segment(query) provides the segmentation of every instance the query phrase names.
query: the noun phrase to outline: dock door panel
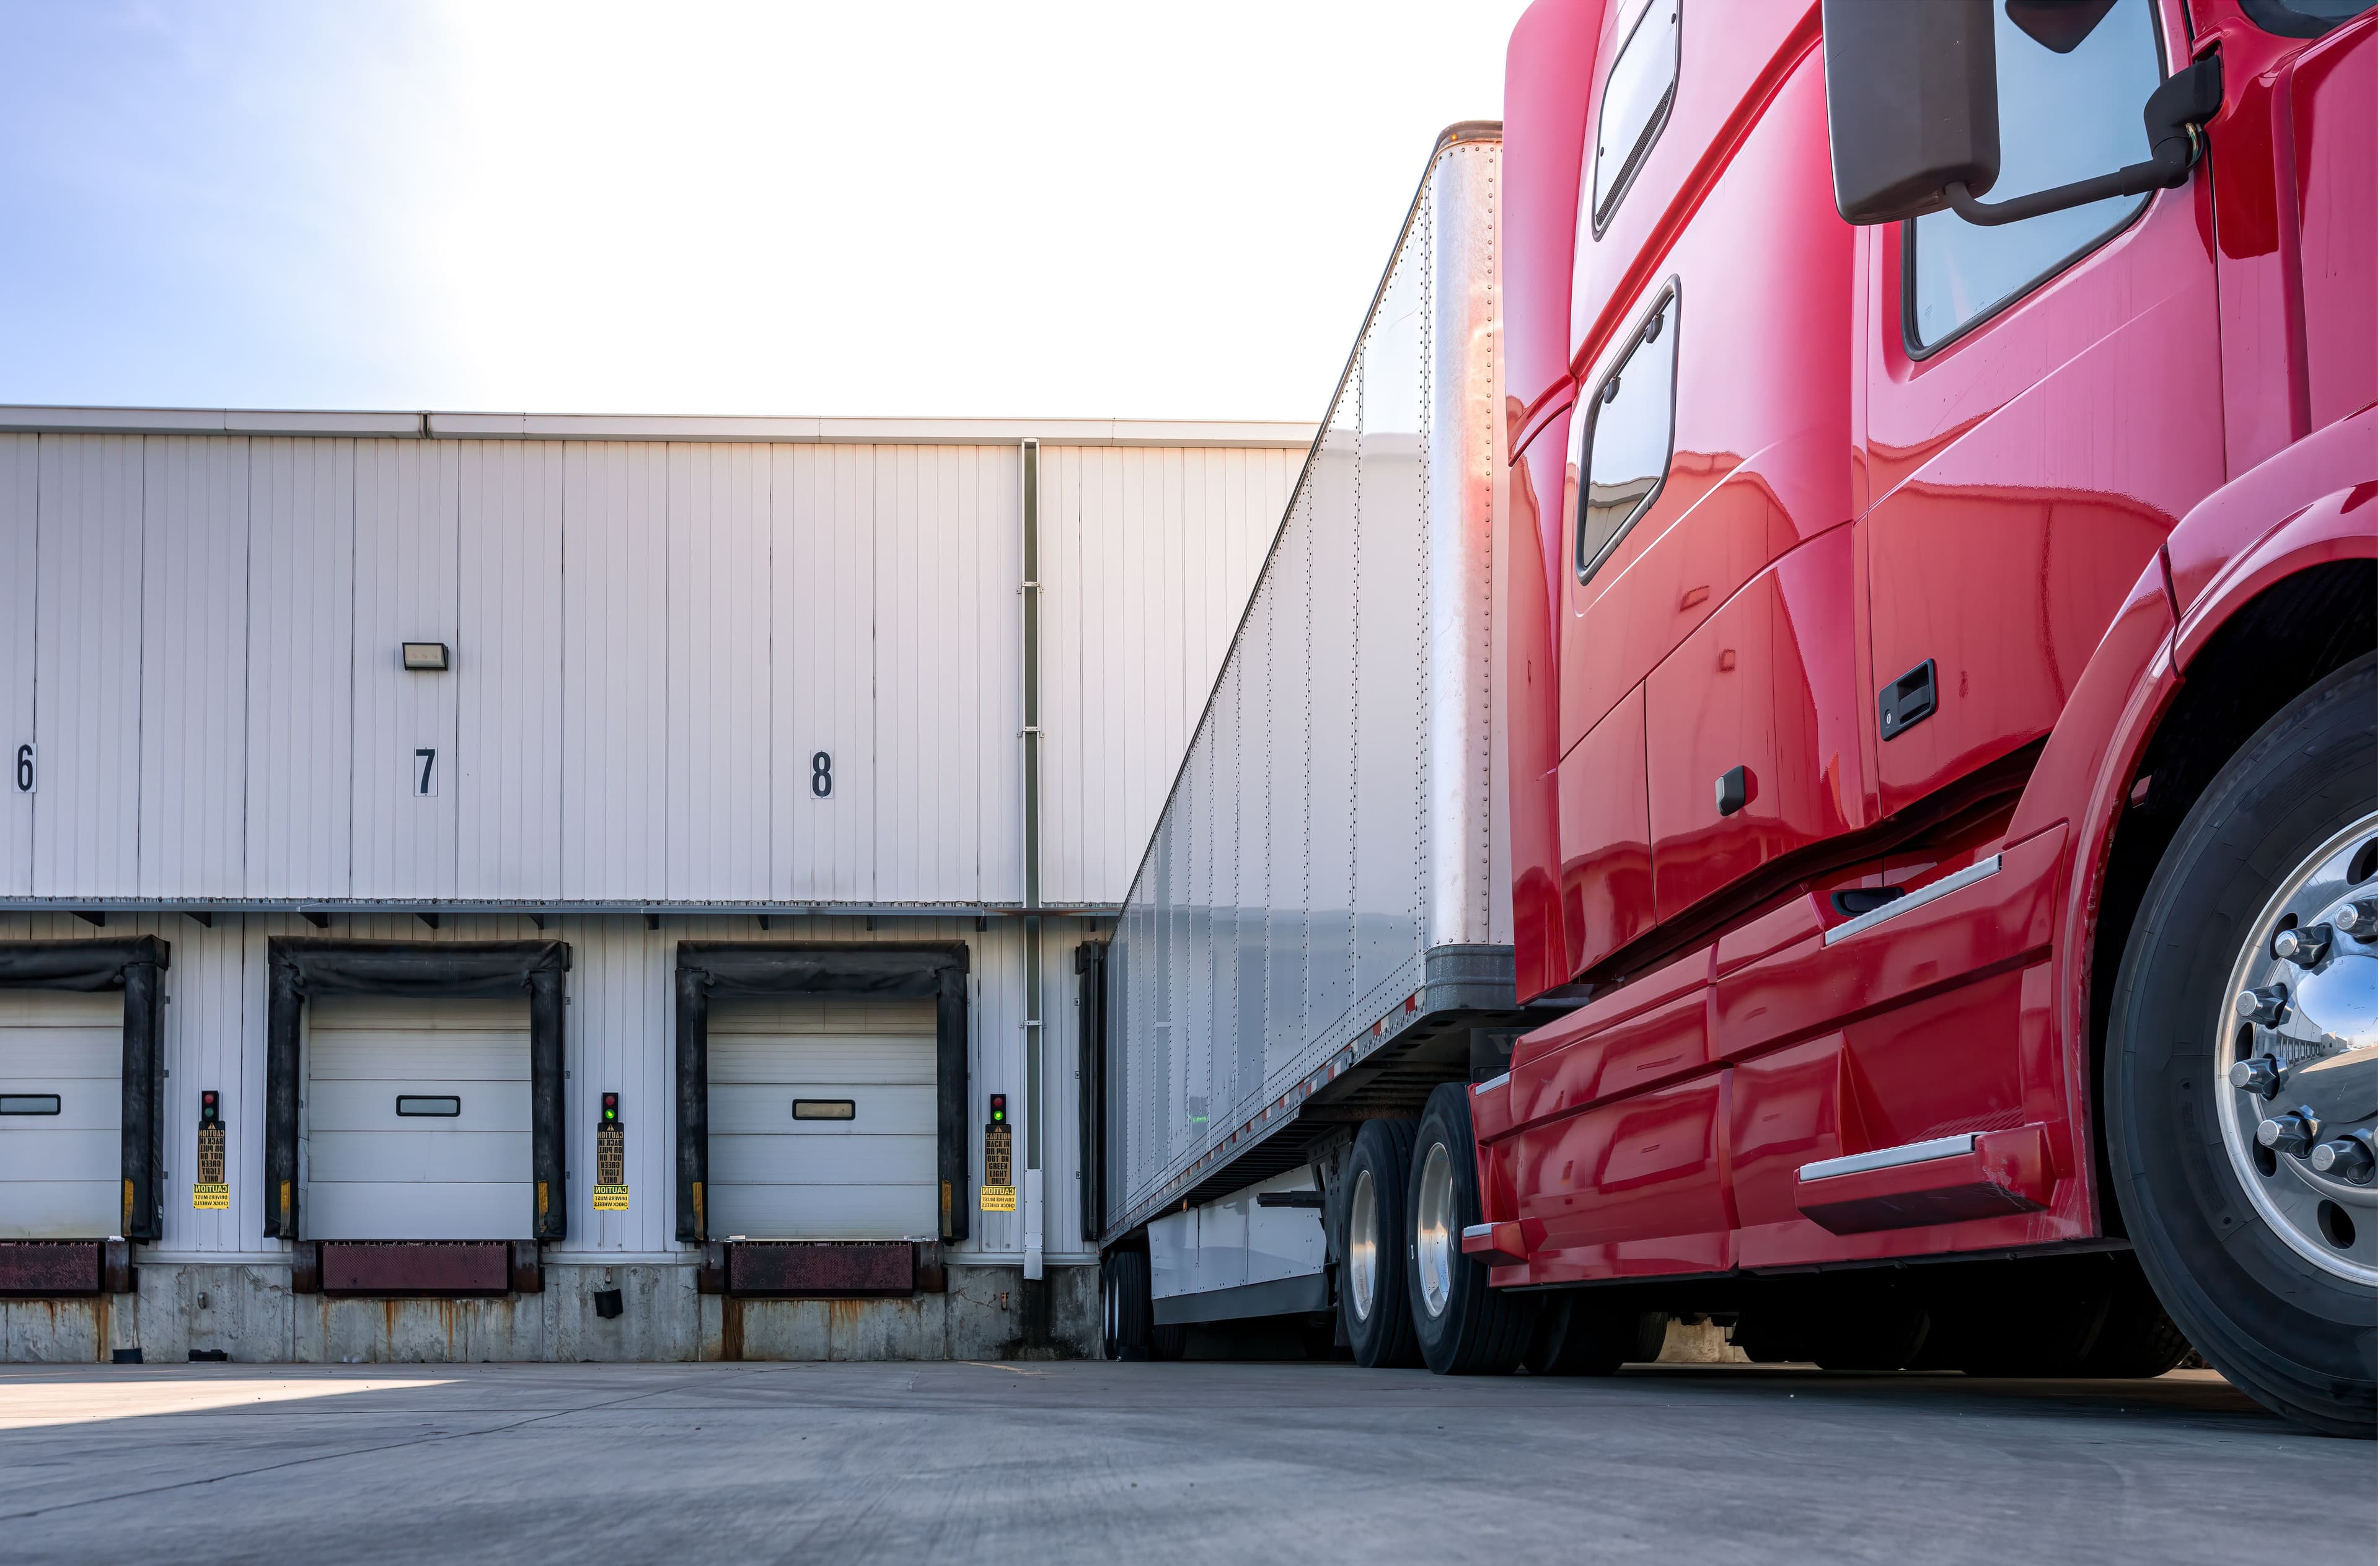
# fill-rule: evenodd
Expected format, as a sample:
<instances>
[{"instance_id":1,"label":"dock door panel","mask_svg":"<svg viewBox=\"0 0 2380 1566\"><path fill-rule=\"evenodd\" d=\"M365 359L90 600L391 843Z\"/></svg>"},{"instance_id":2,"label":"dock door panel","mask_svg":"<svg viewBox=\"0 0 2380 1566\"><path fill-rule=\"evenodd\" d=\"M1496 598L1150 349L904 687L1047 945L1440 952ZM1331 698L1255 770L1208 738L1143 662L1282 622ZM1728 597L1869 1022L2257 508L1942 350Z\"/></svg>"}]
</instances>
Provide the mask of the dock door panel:
<instances>
[{"instance_id":1,"label":"dock door panel","mask_svg":"<svg viewBox=\"0 0 2380 1566\"><path fill-rule=\"evenodd\" d=\"M122 1224L120 1185L124 998L120 992L0 991L0 1239L102 1238L118 1233Z\"/></svg>"},{"instance_id":2,"label":"dock door panel","mask_svg":"<svg viewBox=\"0 0 2380 1566\"><path fill-rule=\"evenodd\" d=\"M722 999L711 1006L709 1024L710 1227L712 1236L759 1239L931 1239L938 1233L936 1005L932 1000L850 1000L828 997Z\"/></svg>"},{"instance_id":3,"label":"dock door panel","mask_svg":"<svg viewBox=\"0 0 2380 1566\"><path fill-rule=\"evenodd\" d=\"M304 1235L310 1240L505 1240L529 1237L534 1220L531 1145L530 1013L526 1002L338 995L315 1001L307 1008Z\"/></svg>"}]
</instances>

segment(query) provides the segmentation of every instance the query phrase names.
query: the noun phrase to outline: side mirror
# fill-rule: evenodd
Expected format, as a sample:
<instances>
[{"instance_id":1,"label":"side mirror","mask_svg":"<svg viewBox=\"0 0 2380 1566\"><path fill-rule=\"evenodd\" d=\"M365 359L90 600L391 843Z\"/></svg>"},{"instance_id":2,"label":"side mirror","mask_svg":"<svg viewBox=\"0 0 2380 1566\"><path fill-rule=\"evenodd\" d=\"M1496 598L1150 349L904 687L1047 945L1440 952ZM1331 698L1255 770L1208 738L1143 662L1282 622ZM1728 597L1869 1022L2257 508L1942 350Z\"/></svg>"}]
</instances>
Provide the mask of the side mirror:
<instances>
[{"instance_id":1,"label":"side mirror","mask_svg":"<svg viewBox=\"0 0 2380 1566\"><path fill-rule=\"evenodd\" d=\"M2219 56L2210 55L2179 71L2152 92L2142 108L2150 159L2100 175L1990 204L1976 199L1998 180L2001 164L1993 0L1822 0L1830 150L1838 210L1850 224L1881 225L1949 208L1970 224L1992 227L2100 200L2182 185L2204 152L2203 126L2223 104ZM2043 46L2060 54L2071 51L2110 8L2089 0L2060 8L2034 0L2010 0L2010 20Z\"/></svg>"},{"instance_id":2,"label":"side mirror","mask_svg":"<svg viewBox=\"0 0 2380 1566\"><path fill-rule=\"evenodd\" d=\"M1999 176L2000 151L1992 0L1824 0L1822 15L1830 149L1838 210L1854 225L1893 223L1949 206L1949 187L1986 191Z\"/></svg>"}]
</instances>

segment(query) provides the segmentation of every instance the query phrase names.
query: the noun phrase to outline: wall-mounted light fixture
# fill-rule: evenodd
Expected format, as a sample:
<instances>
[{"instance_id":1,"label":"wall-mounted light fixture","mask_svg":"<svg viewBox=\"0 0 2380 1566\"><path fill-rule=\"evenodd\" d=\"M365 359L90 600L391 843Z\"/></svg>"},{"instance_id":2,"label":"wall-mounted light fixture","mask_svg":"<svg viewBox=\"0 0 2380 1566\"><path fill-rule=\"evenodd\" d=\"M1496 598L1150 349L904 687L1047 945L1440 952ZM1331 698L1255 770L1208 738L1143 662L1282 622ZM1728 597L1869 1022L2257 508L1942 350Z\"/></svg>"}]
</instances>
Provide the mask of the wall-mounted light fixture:
<instances>
[{"instance_id":1,"label":"wall-mounted light fixture","mask_svg":"<svg viewBox=\"0 0 2380 1566\"><path fill-rule=\"evenodd\" d=\"M450 666L450 652L447 644L441 642L408 642L402 643L402 662L405 670L414 672L446 672Z\"/></svg>"}]
</instances>

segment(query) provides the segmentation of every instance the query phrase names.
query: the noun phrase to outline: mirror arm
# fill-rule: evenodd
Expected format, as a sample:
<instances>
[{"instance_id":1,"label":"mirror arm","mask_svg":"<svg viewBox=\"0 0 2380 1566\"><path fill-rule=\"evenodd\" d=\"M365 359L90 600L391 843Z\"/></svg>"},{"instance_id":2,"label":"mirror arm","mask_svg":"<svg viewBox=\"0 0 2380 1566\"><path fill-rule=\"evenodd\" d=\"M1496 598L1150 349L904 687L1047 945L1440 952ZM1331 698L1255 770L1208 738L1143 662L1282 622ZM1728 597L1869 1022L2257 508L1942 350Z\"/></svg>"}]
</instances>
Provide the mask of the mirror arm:
<instances>
[{"instance_id":1,"label":"mirror arm","mask_svg":"<svg viewBox=\"0 0 2380 1566\"><path fill-rule=\"evenodd\" d=\"M2202 126L2221 108L2220 58L2211 55L2167 79L2149 98L2143 112L2152 147L2152 158L2111 173L1994 203L1979 202L1962 181L1949 184L1943 190L1951 210L1970 224L1985 226L2001 225L2101 200L2183 185L2205 150Z\"/></svg>"}]
</instances>

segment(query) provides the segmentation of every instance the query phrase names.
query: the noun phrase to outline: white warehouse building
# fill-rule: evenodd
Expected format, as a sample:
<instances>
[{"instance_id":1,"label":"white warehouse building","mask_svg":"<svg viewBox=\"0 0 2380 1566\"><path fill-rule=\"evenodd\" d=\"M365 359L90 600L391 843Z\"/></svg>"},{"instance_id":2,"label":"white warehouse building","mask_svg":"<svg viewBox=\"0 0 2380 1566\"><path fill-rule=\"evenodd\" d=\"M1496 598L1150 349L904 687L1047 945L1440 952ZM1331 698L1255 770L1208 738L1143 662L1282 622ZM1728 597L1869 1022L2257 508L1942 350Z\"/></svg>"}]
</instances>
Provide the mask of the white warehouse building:
<instances>
[{"instance_id":1,"label":"white warehouse building","mask_svg":"<svg viewBox=\"0 0 2380 1566\"><path fill-rule=\"evenodd\" d=\"M1075 947L1106 929L1129 883L1310 444L1311 426L1094 421L729 419L0 408L0 1360L296 1360L967 1356L1095 1342L1097 1238L1082 1232Z\"/></svg>"}]
</instances>

